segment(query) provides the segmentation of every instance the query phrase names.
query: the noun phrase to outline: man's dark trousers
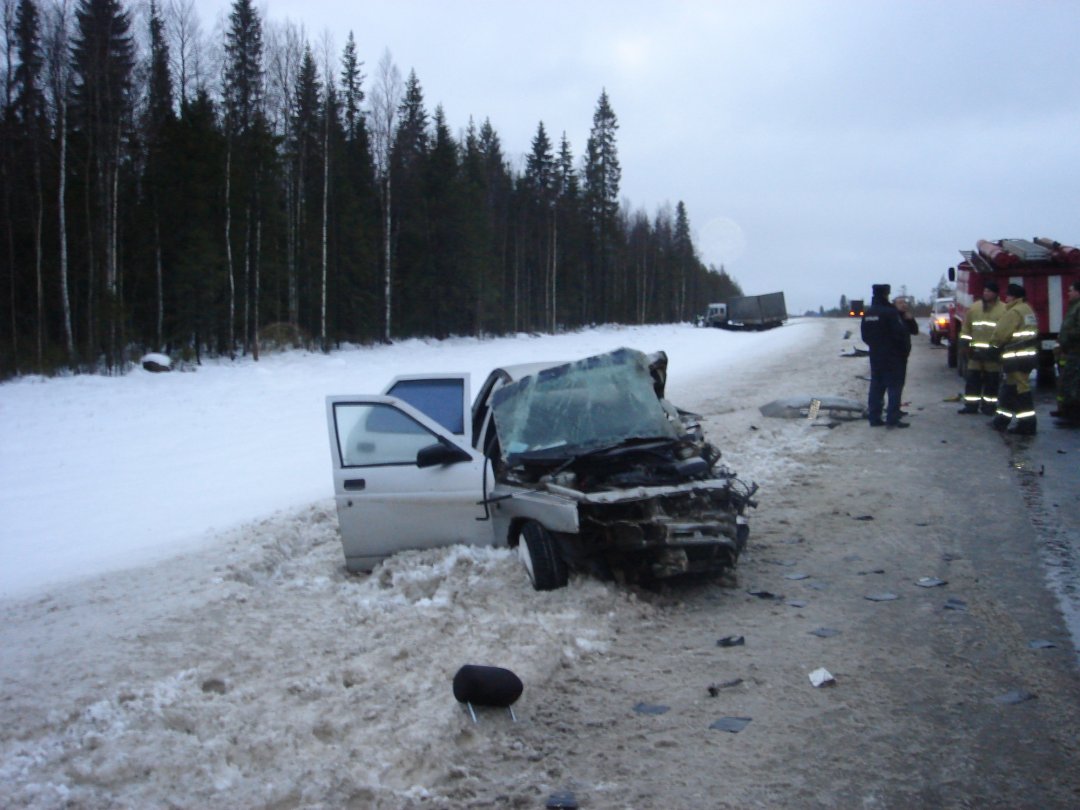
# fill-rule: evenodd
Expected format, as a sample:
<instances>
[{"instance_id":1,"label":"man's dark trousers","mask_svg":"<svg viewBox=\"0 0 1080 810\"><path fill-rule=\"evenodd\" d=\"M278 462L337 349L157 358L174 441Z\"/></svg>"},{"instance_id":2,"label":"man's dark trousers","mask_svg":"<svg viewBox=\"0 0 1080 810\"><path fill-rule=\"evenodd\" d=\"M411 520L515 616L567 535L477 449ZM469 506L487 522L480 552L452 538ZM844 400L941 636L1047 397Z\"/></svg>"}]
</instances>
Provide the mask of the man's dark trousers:
<instances>
[{"instance_id":1,"label":"man's dark trousers","mask_svg":"<svg viewBox=\"0 0 1080 810\"><path fill-rule=\"evenodd\" d=\"M872 353L870 357L871 378L868 395L869 423L879 425L882 421L882 412L885 396L888 395L888 402L884 422L888 424L897 424L900 420L900 400L906 371L904 359L899 357L893 358L875 358Z\"/></svg>"}]
</instances>

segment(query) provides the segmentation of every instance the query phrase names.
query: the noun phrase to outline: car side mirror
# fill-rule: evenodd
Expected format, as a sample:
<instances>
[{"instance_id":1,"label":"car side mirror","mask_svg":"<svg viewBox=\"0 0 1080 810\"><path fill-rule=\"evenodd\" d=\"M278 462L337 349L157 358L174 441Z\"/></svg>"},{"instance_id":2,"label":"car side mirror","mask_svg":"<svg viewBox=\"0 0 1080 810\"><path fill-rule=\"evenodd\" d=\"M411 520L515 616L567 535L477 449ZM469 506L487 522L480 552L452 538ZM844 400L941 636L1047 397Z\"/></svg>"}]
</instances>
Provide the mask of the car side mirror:
<instances>
[{"instance_id":1,"label":"car side mirror","mask_svg":"<svg viewBox=\"0 0 1080 810\"><path fill-rule=\"evenodd\" d=\"M441 439L437 441L418 450L416 462L419 468L424 468L436 466L441 466L468 461L472 458L468 453L453 444Z\"/></svg>"}]
</instances>

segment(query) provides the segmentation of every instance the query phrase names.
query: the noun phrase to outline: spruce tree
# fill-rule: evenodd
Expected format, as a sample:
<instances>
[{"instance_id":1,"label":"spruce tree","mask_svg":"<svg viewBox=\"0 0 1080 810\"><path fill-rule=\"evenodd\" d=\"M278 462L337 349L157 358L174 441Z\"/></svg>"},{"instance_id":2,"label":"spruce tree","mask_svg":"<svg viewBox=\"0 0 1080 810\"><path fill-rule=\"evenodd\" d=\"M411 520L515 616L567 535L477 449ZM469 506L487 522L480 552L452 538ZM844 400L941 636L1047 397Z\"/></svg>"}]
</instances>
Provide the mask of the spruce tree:
<instances>
[{"instance_id":1,"label":"spruce tree","mask_svg":"<svg viewBox=\"0 0 1080 810\"><path fill-rule=\"evenodd\" d=\"M421 270L424 285L430 292L421 301L427 312L425 321L431 325L431 331L439 338L468 331L469 294L476 282L466 274L471 268L465 263L464 224L462 199L463 187L458 146L450 133L443 108L437 106L433 118L433 136L427 162L425 197L427 214L427 250Z\"/></svg>"},{"instance_id":2,"label":"spruce tree","mask_svg":"<svg viewBox=\"0 0 1080 810\"><path fill-rule=\"evenodd\" d=\"M124 324L120 261L120 221L119 176L126 160L132 109L132 77L134 54L129 17L117 0L79 0L76 9L76 31L72 52L74 66L76 127L82 141L85 200L85 209L89 214L85 259L87 283L87 356L93 358L103 343L107 368L115 370L123 366ZM106 328L102 337L98 327L97 288L100 283L102 288Z\"/></svg>"},{"instance_id":3,"label":"spruce tree","mask_svg":"<svg viewBox=\"0 0 1080 810\"><path fill-rule=\"evenodd\" d=\"M148 96L143 131L146 154L144 185L150 206L154 275L156 296L154 318L154 343L157 350L164 350L165 290L165 262L162 231L162 209L168 202L171 176L167 165L171 151L169 140L172 134L171 129L175 122L174 102L169 49L159 8L155 2L151 2L149 23L150 35L150 58Z\"/></svg>"},{"instance_id":4,"label":"spruce tree","mask_svg":"<svg viewBox=\"0 0 1080 810\"><path fill-rule=\"evenodd\" d=\"M35 329L36 365L39 371L44 371L44 357L46 330L46 317L43 266L44 186L43 153L46 147L47 124L43 86L43 58L38 10L33 0L20 0L16 13L15 26L18 60L14 73L13 107L17 154L23 169L21 176L27 195L21 202L30 211L36 308Z\"/></svg>"},{"instance_id":5,"label":"spruce tree","mask_svg":"<svg viewBox=\"0 0 1080 810\"><path fill-rule=\"evenodd\" d=\"M405 335L430 334L433 327L427 314L434 294L431 255L433 247L430 240L425 177L430 145L429 120L420 83L415 71L411 71L406 81L404 95L398 110L398 125L394 142L392 166L395 190L394 207L396 239L395 316Z\"/></svg>"},{"instance_id":6,"label":"spruce tree","mask_svg":"<svg viewBox=\"0 0 1080 810\"><path fill-rule=\"evenodd\" d=\"M675 273L675 287L674 316L676 320L685 320L688 316L688 288L694 268L695 258L687 212L683 201L678 201L676 208L676 215L673 239L673 261Z\"/></svg>"},{"instance_id":7,"label":"spruce tree","mask_svg":"<svg viewBox=\"0 0 1080 810\"><path fill-rule=\"evenodd\" d=\"M555 227L554 202L556 191L555 160L549 139L541 120L531 145L531 150L526 160L523 182L526 198L523 212L528 239L527 246L528 255L524 267L526 275L523 291L527 299L532 298L529 292L534 289L538 291L536 307L542 306L544 315L542 323L529 324L554 329L553 321L555 313L554 247Z\"/></svg>"},{"instance_id":8,"label":"spruce tree","mask_svg":"<svg viewBox=\"0 0 1080 810\"><path fill-rule=\"evenodd\" d=\"M346 139L351 142L357 140L359 128L363 126L362 108L364 97L362 86L364 77L362 71L363 62L358 60L353 32L350 30L342 56L341 81L341 103Z\"/></svg>"},{"instance_id":9,"label":"spruce tree","mask_svg":"<svg viewBox=\"0 0 1080 810\"><path fill-rule=\"evenodd\" d=\"M584 198L592 236L590 277L585 286L589 303L597 305L597 315L605 321L612 313L612 299L615 292L614 273L615 239L617 227L618 198L621 175L615 136L619 124L604 89L597 104L586 148L584 173L585 179Z\"/></svg>"}]
</instances>

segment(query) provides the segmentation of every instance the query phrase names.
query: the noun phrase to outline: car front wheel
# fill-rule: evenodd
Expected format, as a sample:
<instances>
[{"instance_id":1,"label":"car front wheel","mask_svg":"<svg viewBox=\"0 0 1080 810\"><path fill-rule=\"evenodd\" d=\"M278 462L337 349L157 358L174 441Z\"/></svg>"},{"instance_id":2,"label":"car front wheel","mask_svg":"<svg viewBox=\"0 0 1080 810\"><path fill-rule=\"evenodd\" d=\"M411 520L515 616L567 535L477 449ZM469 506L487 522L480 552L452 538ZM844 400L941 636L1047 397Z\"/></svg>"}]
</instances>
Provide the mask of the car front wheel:
<instances>
[{"instance_id":1,"label":"car front wheel","mask_svg":"<svg viewBox=\"0 0 1080 810\"><path fill-rule=\"evenodd\" d=\"M527 572L534 589L539 591L552 590L565 587L568 581L567 565L560 555L555 539L548 530L535 521L528 521L521 529L518 546L518 554Z\"/></svg>"}]
</instances>

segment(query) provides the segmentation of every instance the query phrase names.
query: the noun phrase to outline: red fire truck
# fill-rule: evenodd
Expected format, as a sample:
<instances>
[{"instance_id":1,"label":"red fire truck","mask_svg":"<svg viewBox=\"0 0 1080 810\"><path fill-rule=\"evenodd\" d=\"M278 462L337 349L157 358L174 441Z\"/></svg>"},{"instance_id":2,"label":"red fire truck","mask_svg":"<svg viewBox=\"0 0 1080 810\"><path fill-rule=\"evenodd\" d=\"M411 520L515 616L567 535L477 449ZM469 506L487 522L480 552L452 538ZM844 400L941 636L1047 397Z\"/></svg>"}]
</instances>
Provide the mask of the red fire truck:
<instances>
[{"instance_id":1,"label":"red fire truck","mask_svg":"<svg viewBox=\"0 0 1080 810\"><path fill-rule=\"evenodd\" d=\"M960 250L963 259L957 266L948 270L948 278L956 283L956 301L949 330L948 365L957 368L962 376L966 370L957 350L963 319L970 306L981 298L984 282L996 280L1003 298L1009 283L1021 284L1026 290L1026 299L1038 318L1040 344L1038 382L1042 385L1052 384L1054 377L1054 364L1052 352L1068 302L1066 294L1069 284L1080 276L1080 250L1043 237L1036 237L1030 241L1022 239L978 240L974 251Z\"/></svg>"}]
</instances>

